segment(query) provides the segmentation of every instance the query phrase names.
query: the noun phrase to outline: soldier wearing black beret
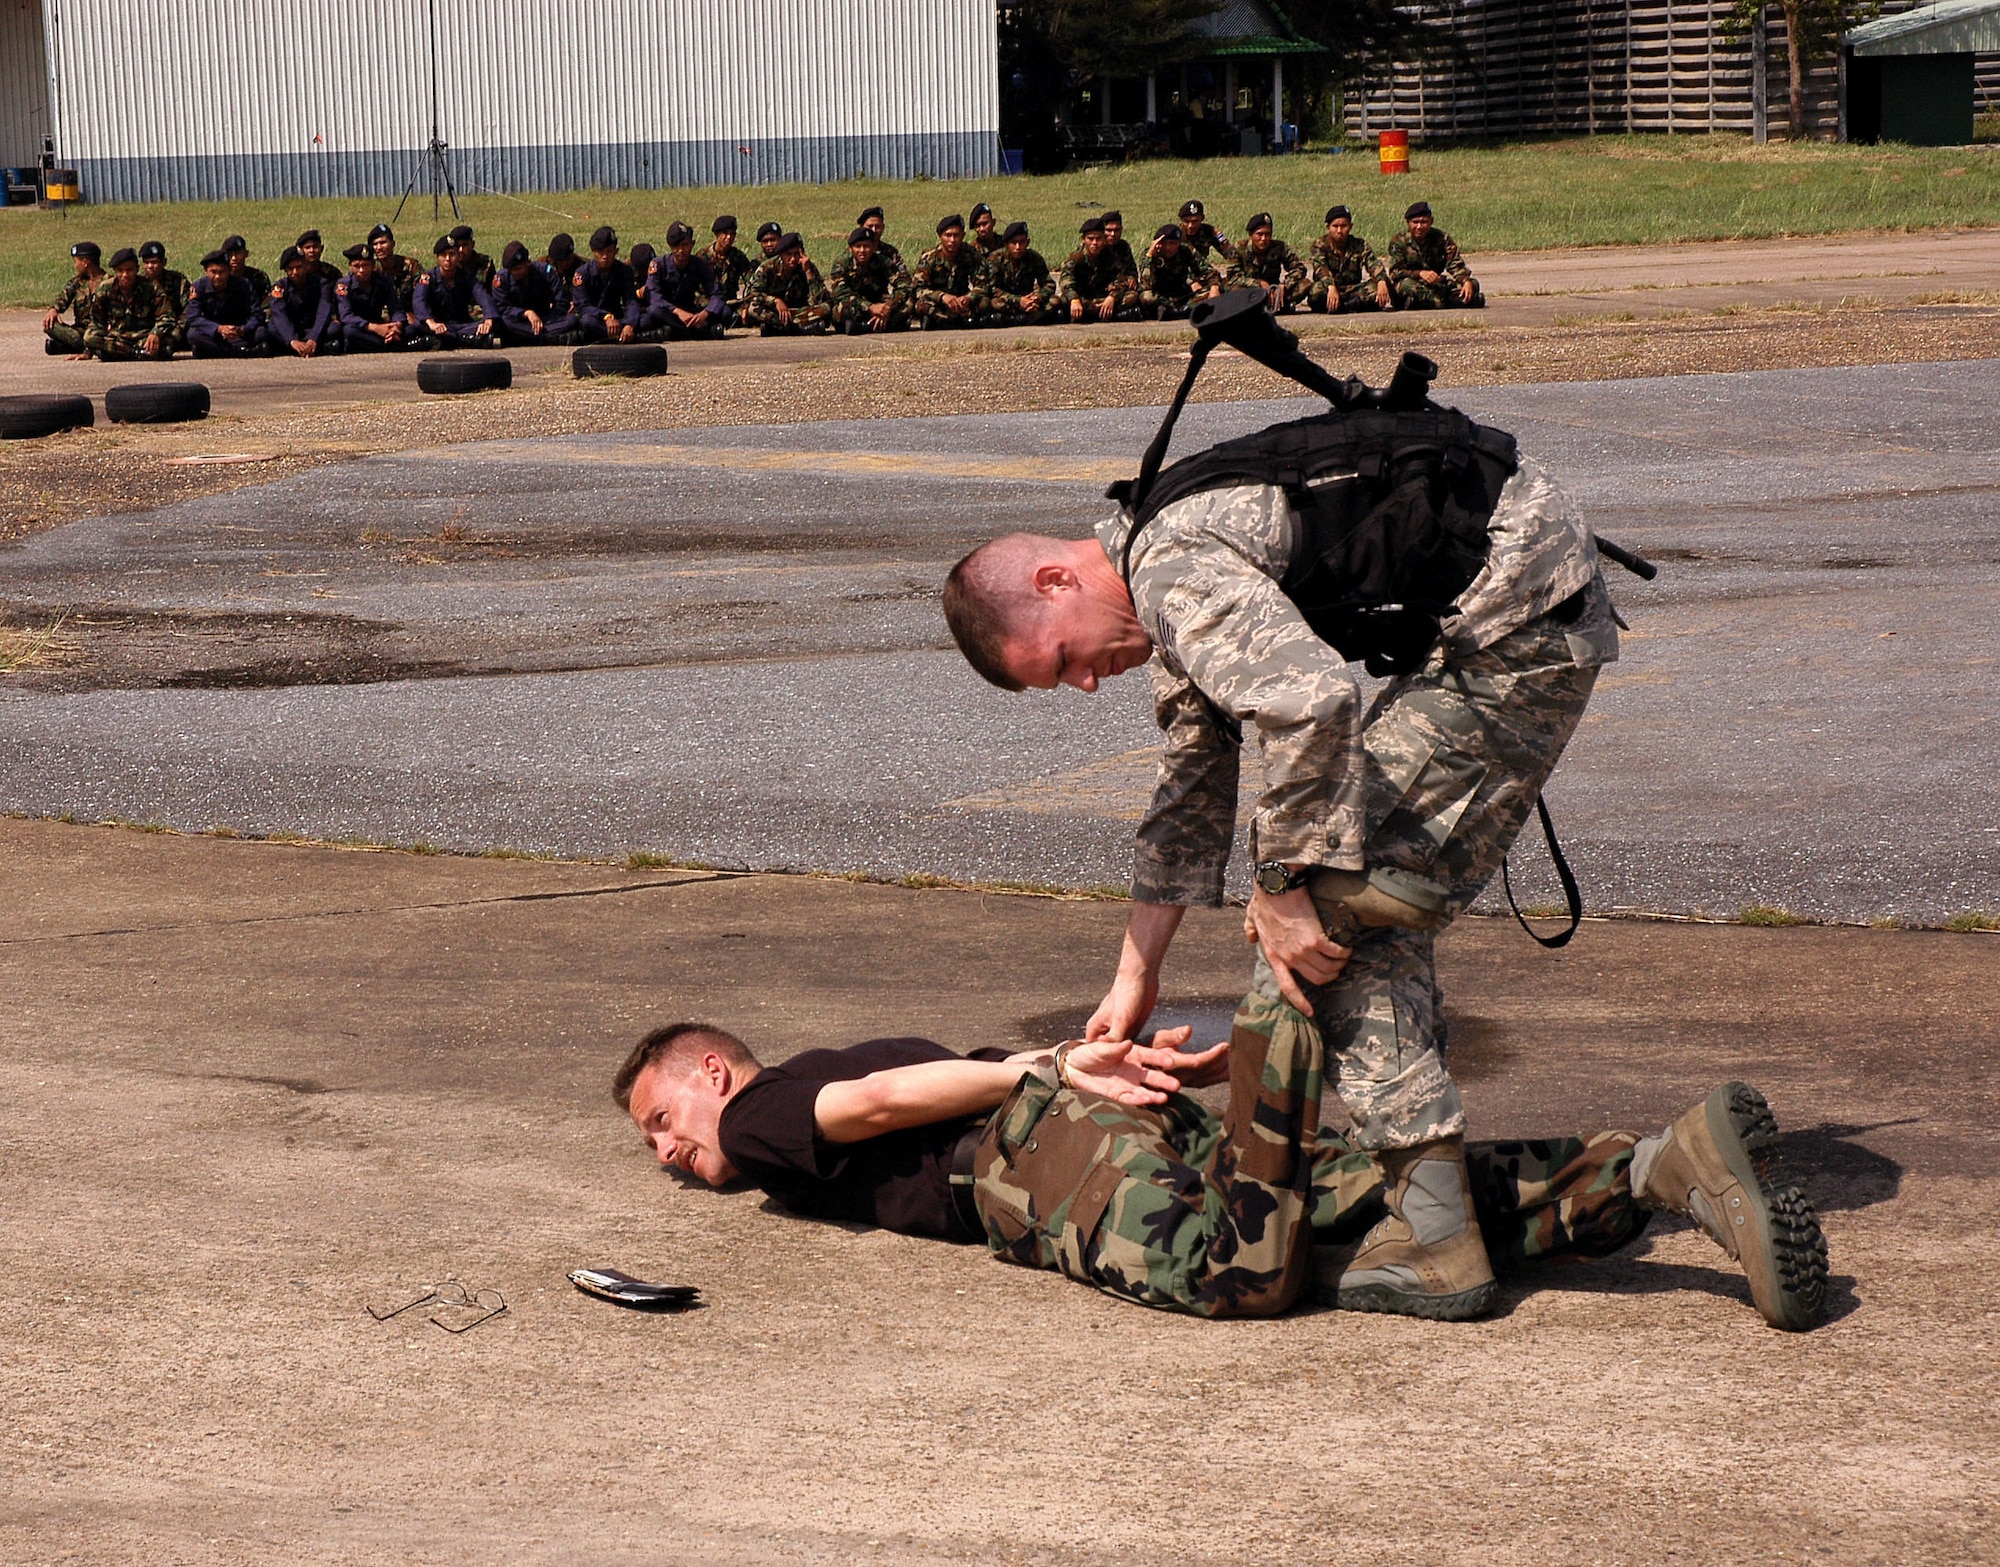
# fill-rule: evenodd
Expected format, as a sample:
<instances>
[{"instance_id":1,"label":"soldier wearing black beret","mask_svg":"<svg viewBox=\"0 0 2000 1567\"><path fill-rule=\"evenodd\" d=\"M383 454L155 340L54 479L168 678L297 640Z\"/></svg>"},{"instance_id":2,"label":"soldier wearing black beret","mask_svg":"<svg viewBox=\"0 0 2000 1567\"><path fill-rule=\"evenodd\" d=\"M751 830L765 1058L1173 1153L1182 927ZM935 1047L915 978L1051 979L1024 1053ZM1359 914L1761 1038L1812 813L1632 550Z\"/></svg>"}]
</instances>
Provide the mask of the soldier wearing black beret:
<instances>
[{"instance_id":1,"label":"soldier wearing black beret","mask_svg":"<svg viewBox=\"0 0 2000 1567\"><path fill-rule=\"evenodd\" d=\"M1178 213L1183 245L1189 247L1206 261L1212 251L1227 262L1236 259L1236 247L1212 225L1206 221L1204 205L1198 200L1189 200L1183 204Z\"/></svg>"},{"instance_id":2,"label":"soldier wearing black beret","mask_svg":"<svg viewBox=\"0 0 2000 1567\"><path fill-rule=\"evenodd\" d=\"M870 229L876 244L876 255L893 270L903 270L904 263L899 249L885 238L885 215L881 206L871 206L864 209L857 220L857 226Z\"/></svg>"},{"instance_id":3,"label":"soldier wearing black beret","mask_svg":"<svg viewBox=\"0 0 2000 1567\"><path fill-rule=\"evenodd\" d=\"M975 205L970 212L971 230L968 237L978 248L983 256L990 256L1002 248L1005 242L998 230L997 220L989 204L982 202Z\"/></svg>"},{"instance_id":4,"label":"soldier wearing black beret","mask_svg":"<svg viewBox=\"0 0 2000 1567\"><path fill-rule=\"evenodd\" d=\"M976 314L980 325L1000 327L1040 324L1049 319L1055 295L1055 281L1045 259L1031 247L1029 225L1018 220L1007 225L1000 249L987 257Z\"/></svg>"},{"instance_id":5,"label":"soldier wearing black beret","mask_svg":"<svg viewBox=\"0 0 2000 1567\"><path fill-rule=\"evenodd\" d=\"M1485 303L1478 284L1449 235L1436 228L1429 203L1421 201L1412 203L1406 211L1406 228L1387 245L1386 262L1388 279L1397 304L1405 309L1480 307Z\"/></svg>"}]
</instances>

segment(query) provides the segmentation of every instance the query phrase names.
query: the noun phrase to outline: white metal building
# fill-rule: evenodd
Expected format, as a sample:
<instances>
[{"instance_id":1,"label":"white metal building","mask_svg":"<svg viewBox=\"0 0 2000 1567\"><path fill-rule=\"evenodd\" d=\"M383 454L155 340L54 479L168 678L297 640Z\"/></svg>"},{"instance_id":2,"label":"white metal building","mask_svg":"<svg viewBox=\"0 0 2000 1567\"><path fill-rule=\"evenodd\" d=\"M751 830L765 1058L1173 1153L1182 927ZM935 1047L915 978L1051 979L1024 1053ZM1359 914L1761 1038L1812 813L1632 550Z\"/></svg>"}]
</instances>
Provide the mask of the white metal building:
<instances>
[{"instance_id":1,"label":"white metal building","mask_svg":"<svg viewBox=\"0 0 2000 1567\"><path fill-rule=\"evenodd\" d=\"M998 166L997 36L994 0L438 0L298 4L296 0L0 0L0 165L29 165L51 135L58 164L79 170L85 200L122 201L399 193L425 165L435 72L438 126L459 189L515 190L819 181L863 176L960 178L991 174Z\"/></svg>"}]
</instances>

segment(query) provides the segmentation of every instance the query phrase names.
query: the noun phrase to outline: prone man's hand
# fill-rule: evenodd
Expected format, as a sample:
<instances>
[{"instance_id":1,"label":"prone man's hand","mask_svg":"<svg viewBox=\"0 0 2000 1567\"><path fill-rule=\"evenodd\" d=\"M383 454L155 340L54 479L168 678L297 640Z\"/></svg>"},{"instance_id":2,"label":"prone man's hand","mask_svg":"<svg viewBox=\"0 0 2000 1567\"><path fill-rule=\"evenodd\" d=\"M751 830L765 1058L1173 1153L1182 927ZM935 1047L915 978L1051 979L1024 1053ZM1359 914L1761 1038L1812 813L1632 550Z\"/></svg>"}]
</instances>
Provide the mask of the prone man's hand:
<instances>
[{"instance_id":1,"label":"prone man's hand","mask_svg":"<svg viewBox=\"0 0 2000 1567\"><path fill-rule=\"evenodd\" d=\"M1273 897L1260 887L1253 892L1247 918L1285 999L1307 1017L1315 1014L1299 983L1324 986L1339 976L1352 950L1334 943L1327 935L1308 892L1302 887Z\"/></svg>"},{"instance_id":2,"label":"prone man's hand","mask_svg":"<svg viewBox=\"0 0 2000 1567\"><path fill-rule=\"evenodd\" d=\"M1225 1041L1196 1053L1183 1049L1192 1033L1192 1026L1185 1025L1158 1031L1149 1042L1134 1044L1130 1060L1176 1077L1183 1089L1208 1086L1228 1080L1229 1043Z\"/></svg>"}]
</instances>

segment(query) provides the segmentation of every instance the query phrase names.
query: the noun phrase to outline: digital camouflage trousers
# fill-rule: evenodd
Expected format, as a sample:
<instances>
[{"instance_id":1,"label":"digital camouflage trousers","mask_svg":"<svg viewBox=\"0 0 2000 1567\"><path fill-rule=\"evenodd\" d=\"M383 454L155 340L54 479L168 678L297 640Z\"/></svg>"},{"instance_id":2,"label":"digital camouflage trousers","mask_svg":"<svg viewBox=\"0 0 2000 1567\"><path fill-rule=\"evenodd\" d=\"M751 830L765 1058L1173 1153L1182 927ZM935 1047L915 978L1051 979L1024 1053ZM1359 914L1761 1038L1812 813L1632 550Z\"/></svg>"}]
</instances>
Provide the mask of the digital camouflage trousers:
<instances>
[{"instance_id":1,"label":"digital camouflage trousers","mask_svg":"<svg viewBox=\"0 0 2000 1567\"><path fill-rule=\"evenodd\" d=\"M1380 1172L1369 1154L1318 1124L1324 1047L1317 1027L1293 1007L1252 994L1240 1006L1233 1026L1229 1108L1222 1119L1180 1094L1157 1108L1133 1108L1026 1076L989 1122L976 1157L974 1195L992 1252L1013 1262L1053 1270L1146 1305L1213 1317L1274 1315L1294 1304L1308 1279L1314 1234L1356 1235L1383 1213ZM1628 1172L1637 1135L1610 1131L1593 1137L1468 1145L1467 1154L1477 1215L1496 1268L1565 1253L1605 1255L1637 1237L1649 1217L1633 1200Z\"/></svg>"},{"instance_id":2,"label":"digital camouflage trousers","mask_svg":"<svg viewBox=\"0 0 2000 1567\"><path fill-rule=\"evenodd\" d=\"M1443 892L1441 926L1462 912L1498 872L1585 708L1601 663L1616 654L1616 634L1608 592L1598 577L1561 614L1544 615L1471 655L1434 654L1424 666L1382 688L1363 726L1368 768L1366 851L1370 869L1417 877ZM1436 932L1385 927L1362 938L1333 983L1303 988L1327 1041L1330 1087L1344 1106L1357 1148L1373 1149L1414 1146L1464 1132L1464 1107L1445 1066L1445 1025L1433 954ZM1280 998L1275 979L1260 950L1250 989L1270 1003Z\"/></svg>"}]
</instances>

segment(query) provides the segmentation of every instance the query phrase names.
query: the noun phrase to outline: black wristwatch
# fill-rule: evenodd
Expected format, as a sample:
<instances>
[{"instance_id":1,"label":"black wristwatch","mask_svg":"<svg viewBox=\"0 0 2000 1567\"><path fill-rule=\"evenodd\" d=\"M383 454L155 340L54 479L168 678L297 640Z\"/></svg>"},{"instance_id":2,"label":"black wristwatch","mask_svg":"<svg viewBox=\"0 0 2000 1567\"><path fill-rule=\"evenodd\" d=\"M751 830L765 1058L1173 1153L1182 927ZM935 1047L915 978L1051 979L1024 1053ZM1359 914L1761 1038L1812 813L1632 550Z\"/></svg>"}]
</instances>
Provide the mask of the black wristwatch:
<instances>
[{"instance_id":1,"label":"black wristwatch","mask_svg":"<svg viewBox=\"0 0 2000 1567\"><path fill-rule=\"evenodd\" d=\"M1266 893L1275 896L1304 887L1309 879L1310 867L1294 871L1282 861L1264 861L1257 864L1255 871L1255 880L1258 887Z\"/></svg>"}]
</instances>

